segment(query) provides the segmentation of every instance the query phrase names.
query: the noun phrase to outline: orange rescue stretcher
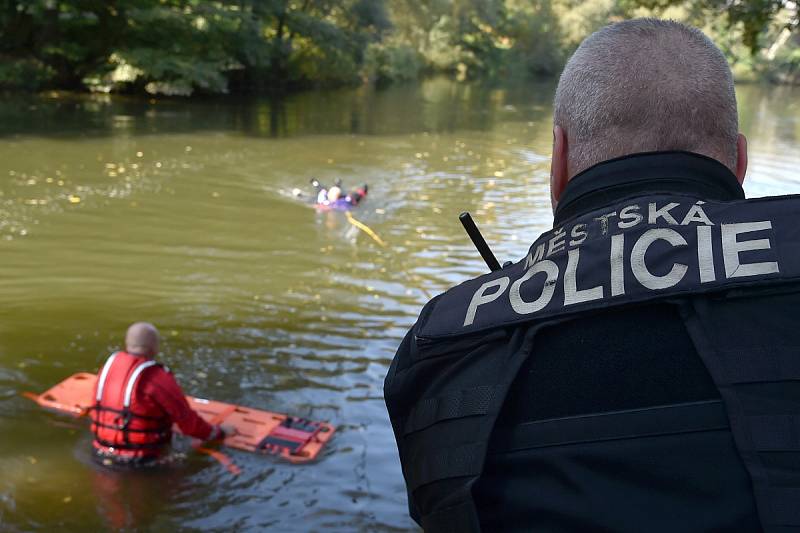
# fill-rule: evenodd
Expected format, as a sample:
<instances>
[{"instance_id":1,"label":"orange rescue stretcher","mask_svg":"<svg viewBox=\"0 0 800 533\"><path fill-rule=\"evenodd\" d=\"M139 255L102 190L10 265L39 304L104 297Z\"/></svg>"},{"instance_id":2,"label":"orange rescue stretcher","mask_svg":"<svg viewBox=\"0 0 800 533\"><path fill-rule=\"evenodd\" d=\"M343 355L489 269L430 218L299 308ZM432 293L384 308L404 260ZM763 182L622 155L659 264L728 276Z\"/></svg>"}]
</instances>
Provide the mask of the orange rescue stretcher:
<instances>
[{"instance_id":1,"label":"orange rescue stretcher","mask_svg":"<svg viewBox=\"0 0 800 533\"><path fill-rule=\"evenodd\" d=\"M250 452L274 455L293 463L306 463L314 460L332 437L336 428L327 422L313 421L283 414L194 397L186 396L190 406L211 424L224 424L234 426L239 434L224 438L223 445ZM90 373L77 373L64 380L42 394L23 393L44 408L79 417L87 414L94 404L92 393L98 376ZM200 451L214 455L213 451L199 447ZM174 426L173 431L179 432L179 428Z\"/></svg>"}]
</instances>

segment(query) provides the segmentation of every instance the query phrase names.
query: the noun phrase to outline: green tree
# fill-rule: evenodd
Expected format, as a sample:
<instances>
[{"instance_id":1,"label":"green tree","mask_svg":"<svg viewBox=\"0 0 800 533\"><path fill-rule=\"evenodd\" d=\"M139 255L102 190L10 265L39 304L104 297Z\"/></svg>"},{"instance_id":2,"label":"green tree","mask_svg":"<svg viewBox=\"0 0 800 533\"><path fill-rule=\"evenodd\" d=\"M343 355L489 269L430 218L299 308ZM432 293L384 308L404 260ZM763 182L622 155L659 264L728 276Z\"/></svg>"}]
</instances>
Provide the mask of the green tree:
<instances>
[{"instance_id":1,"label":"green tree","mask_svg":"<svg viewBox=\"0 0 800 533\"><path fill-rule=\"evenodd\" d=\"M742 41L750 50L754 54L760 50L761 45L760 40L761 36L769 30L771 25L783 15L789 16L784 23L786 28L795 32L800 26L800 14L797 1L791 0L624 0L630 6L641 6L656 10L676 5L688 5L697 13L702 13L705 19L725 16L729 29L740 25L742 29Z\"/></svg>"},{"instance_id":2,"label":"green tree","mask_svg":"<svg viewBox=\"0 0 800 533\"><path fill-rule=\"evenodd\" d=\"M606 23L630 16L655 15L673 16L700 26L720 44L740 77L757 77L783 81L800 80L800 38L797 3L789 0L241 0L0 0L0 86L34 90L49 88L177 95L255 91L285 91L302 87L410 80L429 72L448 72L461 78L553 75L584 37Z\"/></svg>"}]
</instances>

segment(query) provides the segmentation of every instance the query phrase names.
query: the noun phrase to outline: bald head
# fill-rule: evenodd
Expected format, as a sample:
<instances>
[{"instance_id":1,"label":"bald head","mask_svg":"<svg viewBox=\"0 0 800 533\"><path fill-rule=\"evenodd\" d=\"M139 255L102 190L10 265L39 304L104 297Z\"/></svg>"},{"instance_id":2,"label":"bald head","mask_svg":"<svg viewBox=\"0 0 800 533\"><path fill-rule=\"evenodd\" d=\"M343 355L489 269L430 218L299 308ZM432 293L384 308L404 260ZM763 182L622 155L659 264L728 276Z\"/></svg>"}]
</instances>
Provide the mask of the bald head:
<instances>
[{"instance_id":1,"label":"bald head","mask_svg":"<svg viewBox=\"0 0 800 533\"><path fill-rule=\"evenodd\" d=\"M145 322L138 322L133 324L128 328L125 339L126 348L126 352L135 355L153 357L158 354L159 348L159 334L157 329L152 324Z\"/></svg>"},{"instance_id":2,"label":"bald head","mask_svg":"<svg viewBox=\"0 0 800 533\"><path fill-rule=\"evenodd\" d=\"M562 73L556 93L554 108L554 123L564 131L568 154L565 171L570 177L600 162L633 153L654 151L683 150L702 154L718 160L736 173L738 121L732 74L723 54L701 31L676 22L652 19L635 19L607 26L587 38L572 56Z\"/></svg>"}]
</instances>

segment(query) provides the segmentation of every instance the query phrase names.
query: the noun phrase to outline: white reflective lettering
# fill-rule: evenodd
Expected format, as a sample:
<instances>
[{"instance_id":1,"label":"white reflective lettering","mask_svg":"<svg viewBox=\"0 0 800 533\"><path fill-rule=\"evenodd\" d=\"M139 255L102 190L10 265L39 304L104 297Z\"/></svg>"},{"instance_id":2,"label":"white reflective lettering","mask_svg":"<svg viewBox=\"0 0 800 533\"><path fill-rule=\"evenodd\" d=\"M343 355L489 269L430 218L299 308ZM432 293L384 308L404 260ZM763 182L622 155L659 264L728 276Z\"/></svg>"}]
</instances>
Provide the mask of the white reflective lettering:
<instances>
[{"instance_id":1,"label":"white reflective lettering","mask_svg":"<svg viewBox=\"0 0 800 533\"><path fill-rule=\"evenodd\" d=\"M563 251L565 247L565 240L566 234L564 228L559 228L553 231L555 232L553 237L549 240L548 245L547 258L556 253Z\"/></svg>"},{"instance_id":2,"label":"white reflective lettering","mask_svg":"<svg viewBox=\"0 0 800 533\"><path fill-rule=\"evenodd\" d=\"M616 296L625 294L624 281L624 234L619 234L611 236L610 268L611 266L611 296Z\"/></svg>"},{"instance_id":3,"label":"white reflective lettering","mask_svg":"<svg viewBox=\"0 0 800 533\"><path fill-rule=\"evenodd\" d=\"M533 258L533 263L534 263L543 259L544 258L545 248L545 244L543 243L536 247L535 252Z\"/></svg>"},{"instance_id":4,"label":"white reflective lettering","mask_svg":"<svg viewBox=\"0 0 800 533\"><path fill-rule=\"evenodd\" d=\"M700 282L705 283L710 282L715 280L715 269L713 259L713 246L711 236L711 226L697 226L697 239L699 272Z\"/></svg>"},{"instance_id":5,"label":"white reflective lettering","mask_svg":"<svg viewBox=\"0 0 800 533\"><path fill-rule=\"evenodd\" d=\"M571 236L572 238L569 243L570 247L580 246L586 239L588 234L586 230L587 226L586 224L576 224L571 231Z\"/></svg>"},{"instance_id":6,"label":"white reflective lettering","mask_svg":"<svg viewBox=\"0 0 800 533\"><path fill-rule=\"evenodd\" d=\"M539 245L538 244L532 256L530 252L526 258L524 266L525 269L529 268L532 265L539 261L544 257L545 247L544 243L543 243Z\"/></svg>"},{"instance_id":7,"label":"white reflective lettering","mask_svg":"<svg viewBox=\"0 0 800 533\"><path fill-rule=\"evenodd\" d=\"M530 314L545 308L551 300L554 292L559 270L557 264L550 260L544 260L535 264L520 278L512 284L509 293L510 302L513 310L519 314ZM541 295L535 300L528 302L522 299L521 292L521 285L539 273L546 273L546 278L543 283Z\"/></svg>"},{"instance_id":8,"label":"white reflective lettering","mask_svg":"<svg viewBox=\"0 0 800 533\"><path fill-rule=\"evenodd\" d=\"M510 281L510 277L502 277L497 279L486 282L475 292L469 305L463 326L471 325L474 321L478 306L491 302L499 298L509 285ZM497 287L497 291L487 295L486 293L489 289Z\"/></svg>"},{"instance_id":9,"label":"white reflective lettering","mask_svg":"<svg viewBox=\"0 0 800 533\"><path fill-rule=\"evenodd\" d=\"M629 228L637 225L642 222L644 217L639 213L640 207L639 205L630 205L623 208L620 212L618 226L621 229Z\"/></svg>"},{"instance_id":10,"label":"white reflective lettering","mask_svg":"<svg viewBox=\"0 0 800 533\"><path fill-rule=\"evenodd\" d=\"M662 276L655 276L648 269L645 263L645 254L652 243L658 240L664 240L674 247L687 245L686 240L675 230L663 228L649 230L640 236L634 245L631 254L631 264L633 273L637 280L645 287L653 290L669 288L679 283L689 269L686 265L678 263L674 264L669 272Z\"/></svg>"},{"instance_id":11,"label":"white reflective lettering","mask_svg":"<svg viewBox=\"0 0 800 533\"><path fill-rule=\"evenodd\" d=\"M779 272L778 262L761 262L745 264L740 263L739 254L744 251L763 250L770 249L770 239L757 239L746 241L738 241L737 236L744 233L766 230L772 228L771 220L747 223L721 224L722 236L722 248L726 277L728 278L752 276Z\"/></svg>"},{"instance_id":12,"label":"white reflective lettering","mask_svg":"<svg viewBox=\"0 0 800 533\"><path fill-rule=\"evenodd\" d=\"M607 235L609 228L609 218L617 215L616 211L614 211L593 219L600 222L602 235Z\"/></svg>"},{"instance_id":13,"label":"white reflective lettering","mask_svg":"<svg viewBox=\"0 0 800 533\"><path fill-rule=\"evenodd\" d=\"M523 268L527 269L532 263L533 265L533 259L531 253L529 252L525 258L524 264Z\"/></svg>"},{"instance_id":14,"label":"white reflective lettering","mask_svg":"<svg viewBox=\"0 0 800 533\"><path fill-rule=\"evenodd\" d=\"M704 224L710 226L714 225L713 224L706 214L700 202L699 202L691 206L689 210L680 224L683 225L687 225L693 222Z\"/></svg>"},{"instance_id":15,"label":"white reflective lettering","mask_svg":"<svg viewBox=\"0 0 800 533\"><path fill-rule=\"evenodd\" d=\"M649 211L648 224L656 224L659 217L663 218L668 224L677 225L678 223L674 217L668 212L672 209L680 205L677 203L670 203L658 209L656 203L649 203Z\"/></svg>"},{"instance_id":16,"label":"white reflective lettering","mask_svg":"<svg viewBox=\"0 0 800 533\"><path fill-rule=\"evenodd\" d=\"M573 249L568 251L568 260L565 272L564 281L564 304L565 306L603 298L603 289L602 285L597 286L589 289L577 289L577 282L576 275L579 261L580 249Z\"/></svg>"}]
</instances>

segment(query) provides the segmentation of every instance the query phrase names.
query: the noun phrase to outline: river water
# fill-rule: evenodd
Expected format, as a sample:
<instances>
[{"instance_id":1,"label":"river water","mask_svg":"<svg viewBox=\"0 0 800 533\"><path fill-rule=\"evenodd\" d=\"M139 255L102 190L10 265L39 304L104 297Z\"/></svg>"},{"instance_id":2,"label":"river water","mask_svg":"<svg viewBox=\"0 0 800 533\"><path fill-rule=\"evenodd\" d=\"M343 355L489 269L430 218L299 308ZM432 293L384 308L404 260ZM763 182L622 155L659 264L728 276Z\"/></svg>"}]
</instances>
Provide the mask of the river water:
<instances>
[{"instance_id":1,"label":"river water","mask_svg":"<svg viewBox=\"0 0 800 533\"><path fill-rule=\"evenodd\" d=\"M552 220L547 192L553 83L494 88L432 80L418 85L299 94L282 101L158 101L61 95L0 99L0 483L0 529L7 531L61 530L203 531L392 531L415 530L407 514L403 481L382 396L382 381L395 349L427 298L486 269L457 223L460 211L471 211L500 260L518 259ZM84 423L44 412L19 393L44 390L73 372L96 370L110 351L119 348L127 324L137 320L152 320L164 335L162 360L169 365L188 393L332 422L340 427L328 450L314 465L295 466L243 452L229 452L243 473L236 478L209 457L192 455L169 472L123 475L97 470L88 459L89 436ZM800 89L746 85L738 88L742 128L750 139L751 164L746 189L750 197L800 192ZM383 246L337 212L319 213L293 194L295 187L310 193L309 178L330 182L341 177L346 187L369 183L369 197L353 214L387 245Z\"/></svg>"}]
</instances>

